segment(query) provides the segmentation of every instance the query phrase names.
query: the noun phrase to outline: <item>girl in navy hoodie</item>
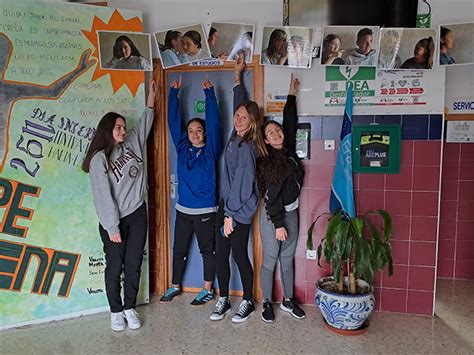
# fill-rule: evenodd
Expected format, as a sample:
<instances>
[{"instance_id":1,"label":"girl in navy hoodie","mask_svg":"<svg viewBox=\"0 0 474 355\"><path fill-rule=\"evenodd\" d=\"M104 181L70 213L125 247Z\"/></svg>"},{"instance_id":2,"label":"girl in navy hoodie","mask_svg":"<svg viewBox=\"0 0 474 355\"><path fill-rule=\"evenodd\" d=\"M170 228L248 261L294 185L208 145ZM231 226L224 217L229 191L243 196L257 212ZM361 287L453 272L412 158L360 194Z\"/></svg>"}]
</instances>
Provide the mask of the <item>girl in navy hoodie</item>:
<instances>
[{"instance_id":1,"label":"girl in navy hoodie","mask_svg":"<svg viewBox=\"0 0 474 355\"><path fill-rule=\"evenodd\" d=\"M161 298L159 302L168 302L181 293L181 284L185 269L187 256L191 239L195 232L203 260L204 276L204 287L190 305L202 305L211 300L213 296L212 284L215 274L214 233L215 217L217 209L216 190L216 163L222 151L219 117L217 101L212 83L207 79L203 81L202 86L205 94L206 120L194 118L187 122L185 129L183 129L179 105L178 93L181 86L181 78L172 83L168 98L168 122L171 135L176 148L178 159L177 169L179 183L178 187L179 199L176 205L175 234L173 249L173 264L172 285Z\"/></svg>"},{"instance_id":2,"label":"girl in navy hoodie","mask_svg":"<svg viewBox=\"0 0 474 355\"><path fill-rule=\"evenodd\" d=\"M235 63L234 110L233 123L234 129L225 149L224 158L224 170L220 178L220 187L221 199L216 221L216 270L219 283L220 295L213 312L210 317L211 320L221 320L231 309L229 298L229 291L230 271L229 258L231 250L238 267L244 291L243 299L231 321L239 323L245 321L254 311L252 290L253 286L253 270L248 255L248 245L251 222L258 205L258 189L256 175L256 157L264 154L265 149L261 133L259 106L253 101L245 101L245 91L241 84L241 73L245 67L245 58L239 58Z\"/></svg>"}]
</instances>

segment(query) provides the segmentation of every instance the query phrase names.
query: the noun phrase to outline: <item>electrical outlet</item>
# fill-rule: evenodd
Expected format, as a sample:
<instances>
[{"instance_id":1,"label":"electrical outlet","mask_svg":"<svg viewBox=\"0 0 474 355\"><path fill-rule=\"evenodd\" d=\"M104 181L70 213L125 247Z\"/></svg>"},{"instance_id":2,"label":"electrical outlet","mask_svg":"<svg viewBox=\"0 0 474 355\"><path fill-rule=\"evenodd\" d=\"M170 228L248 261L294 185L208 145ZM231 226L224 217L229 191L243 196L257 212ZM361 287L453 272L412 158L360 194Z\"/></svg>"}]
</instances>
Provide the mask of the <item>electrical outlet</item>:
<instances>
[{"instance_id":1,"label":"electrical outlet","mask_svg":"<svg viewBox=\"0 0 474 355\"><path fill-rule=\"evenodd\" d=\"M316 260L317 256L317 254L316 250L307 250L306 253L306 259L312 260Z\"/></svg>"},{"instance_id":2,"label":"electrical outlet","mask_svg":"<svg viewBox=\"0 0 474 355\"><path fill-rule=\"evenodd\" d=\"M334 150L335 148L335 140L324 140L324 150Z\"/></svg>"}]
</instances>

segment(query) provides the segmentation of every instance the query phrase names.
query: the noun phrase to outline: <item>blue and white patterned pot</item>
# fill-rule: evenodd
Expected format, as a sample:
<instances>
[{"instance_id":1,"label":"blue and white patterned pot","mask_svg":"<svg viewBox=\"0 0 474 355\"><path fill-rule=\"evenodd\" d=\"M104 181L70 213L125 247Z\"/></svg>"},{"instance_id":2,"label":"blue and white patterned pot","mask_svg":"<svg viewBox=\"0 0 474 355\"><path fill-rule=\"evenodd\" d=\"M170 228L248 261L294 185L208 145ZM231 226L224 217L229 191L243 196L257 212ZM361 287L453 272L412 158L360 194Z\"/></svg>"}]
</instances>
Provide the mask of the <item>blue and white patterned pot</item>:
<instances>
[{"instance_id":1,"label":"blue and white patterned pot","mask_svg":"<svg viewBox=\"0 0 474 355\"><path fill-rule=\"evenodd\" d=\"M321 288L321 284L334 280L333 276L321 278L316 284L318 290L314 301L322 313L324 318L328 324L338 329L347 330L354 330L362 327L365 321L371 314L375 307L375 298L373 295L373 288L368 285L364 280L357 280L358 286L371 289L369 293L361 295L343 295L327 291ZM344 281L347 282L347 276Z\"/></svg>"}]
</instances>

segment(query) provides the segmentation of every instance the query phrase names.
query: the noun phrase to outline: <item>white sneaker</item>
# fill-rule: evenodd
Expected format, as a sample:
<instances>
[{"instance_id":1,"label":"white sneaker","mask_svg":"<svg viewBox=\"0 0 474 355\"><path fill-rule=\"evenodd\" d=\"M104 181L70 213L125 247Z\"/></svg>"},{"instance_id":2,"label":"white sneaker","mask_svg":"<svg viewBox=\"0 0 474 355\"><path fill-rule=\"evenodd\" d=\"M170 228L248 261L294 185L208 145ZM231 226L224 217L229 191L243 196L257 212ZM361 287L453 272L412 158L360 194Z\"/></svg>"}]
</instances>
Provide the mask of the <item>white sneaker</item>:
<instances>
[{"instance_id":1,"label":"white sneaker","mask_svg":"<svg viewBox=\"0 0 474 355\"><path fill-rule=\"evenodd\" d=\"M124 331L126 327L124 317L124 313L122 312L112 312L111 315L111 327L113 331Z\"/></svg>"},{"instance_id":2,"label":"white sneaker","mask_svg":"<svg viewBox=\"0 0 474 355\"><path fill-rule=\"evenodd\" d=\"M138 329L141 327L141 323L137 312L136 313L135 309L127 309L129 310L124 310L124 315L127 321L129 329L134 329L132 330Z\"/></svg>"}]
</instances>

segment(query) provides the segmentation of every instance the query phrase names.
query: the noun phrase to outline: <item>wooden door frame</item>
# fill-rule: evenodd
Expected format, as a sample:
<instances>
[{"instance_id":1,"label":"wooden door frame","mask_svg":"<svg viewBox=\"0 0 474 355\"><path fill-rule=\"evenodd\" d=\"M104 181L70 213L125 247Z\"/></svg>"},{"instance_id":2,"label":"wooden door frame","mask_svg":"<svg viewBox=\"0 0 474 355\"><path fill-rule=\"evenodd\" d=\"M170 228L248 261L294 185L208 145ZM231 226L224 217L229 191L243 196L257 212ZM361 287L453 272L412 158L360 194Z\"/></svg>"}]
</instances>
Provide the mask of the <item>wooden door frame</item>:
<instances>
[{"instance_id":1,"label":"wooden door frame","mask_svg":"<svg viewBox=\"0 0 474 355\"><path fill-rule=\"evenodd\" d=\"M160 294L164 293L171 283L171 257L170 215L170 192L169 149L167 115L167 77L168 73L211 71L219 72L226 71L234 71L234 62L226 62L221 66L180 66L164 70L159 60L154 58L154 66L153 77L157 85L157 103L155 112L154 143L154 175L156 186L154 193L156 202L155 217L156 231L148 237L155 240L151 244L156 245L156 252L150 253L150 266L155 266L156 270L150 269L150 278L155 277L151 282L153 288L149 291ZM260 270L262 262L261 244L258 223L259 208L252 222L253 244L254 294L255 299L261 300L262 296L260 285ZM254 101L259 105L261 122L263 122L264 104L264 68L259 64L261 56L254 56L253 62L246 65L246 69L254 72L253 85Z\"/></svg>"}]
</instances>

